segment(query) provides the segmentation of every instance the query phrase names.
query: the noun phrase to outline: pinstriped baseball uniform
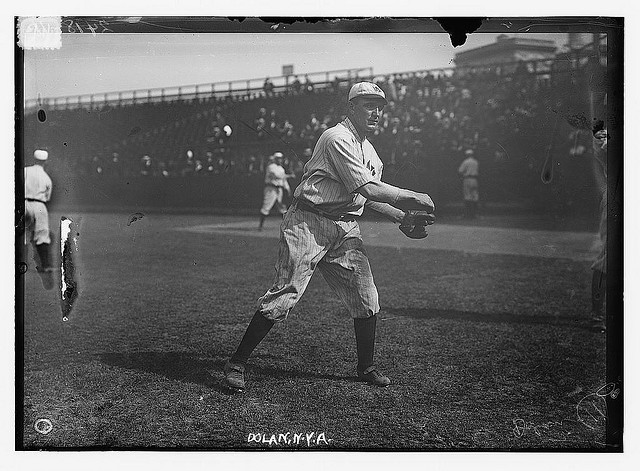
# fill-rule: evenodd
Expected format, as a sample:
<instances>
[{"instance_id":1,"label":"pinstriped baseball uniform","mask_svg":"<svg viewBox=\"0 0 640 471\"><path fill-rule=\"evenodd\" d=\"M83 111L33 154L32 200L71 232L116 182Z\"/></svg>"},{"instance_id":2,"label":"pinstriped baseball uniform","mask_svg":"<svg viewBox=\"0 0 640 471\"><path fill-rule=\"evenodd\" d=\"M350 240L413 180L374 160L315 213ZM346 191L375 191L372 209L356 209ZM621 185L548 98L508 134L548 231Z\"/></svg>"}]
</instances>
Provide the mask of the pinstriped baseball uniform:
<instances>
[{"instance_id":1,"label":"pinstriped baseball uniform","mask_svg":"<svg viewBox=\"0 0 640 471\"><path fill-rule=\"evenodd\" d=\"M378 297L367 255L364 249L359 227L354 217L362 214L366 198L353 192L368 182L381 179L383 165L371 143L364 136L360 137L350 120L346 119L324 132L316 144L312 157L305 166L303 178L294 195L296 201L311 206L333 217L343 216L346 220L334 220L292 204L282 222L275 281L272 287L259 299L258 308L266 318L278 321L284 320L303 294L317 266L327 282L347 308L353 318L363 318L375 315L379 310Z\"/></svg>"},{"instance_id":2,"label":"pinstriped baseball uniform","mask_svg":"<svg viewBox=\"0 0 640 471\"><path fill-rule=\"evenodd\" d=\"M317 143L311 158L305 165L301 183L295 190L294 197L303 201L311 203L324 211L333 215L350 214L358 216L362 214L366 197L352 192L372 180L380 180L383 167L382 163L371 143L365 137L361 137L347 117L344 121L324 132Z\"/></svg>"}]
</instances>

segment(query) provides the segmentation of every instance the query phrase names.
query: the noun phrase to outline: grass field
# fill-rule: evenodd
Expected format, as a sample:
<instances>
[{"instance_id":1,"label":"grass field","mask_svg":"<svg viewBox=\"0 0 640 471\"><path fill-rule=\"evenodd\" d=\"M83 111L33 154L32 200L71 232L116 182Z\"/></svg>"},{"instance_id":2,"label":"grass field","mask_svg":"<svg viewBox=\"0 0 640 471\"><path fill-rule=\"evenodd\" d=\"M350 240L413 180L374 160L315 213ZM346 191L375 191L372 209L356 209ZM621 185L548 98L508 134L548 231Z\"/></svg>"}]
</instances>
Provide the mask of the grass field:
<instances>
[{"instance_id":1,"label":"grass field","mask_svg":"<svg viewBox=\"0 0 640 471\"><path fill-rule=\"evenodd\" d=\"M24 278L24 394L22 444L26 449L85 448L158 448L319 450L602 449L606 438L602 388L605 384L605 336L589 330L590 280L588 234L579 234L573 256L527 256L491 245L492 227L515 228L513 234L536 228L530 220L524 225L507 217L481 220L476 225L488 229L458 249L439 249L446 240L435 230L426 241L409 242L387 222L363 222L363 232L373 230L375 236L365 237L381 301L377 349L378 366L394 381L390 388L378 389L355 380L355 343L351 319L320 276L314 277L304 297L284 324L277 325L251 358L246 393L233 395L223 386L222 366L238 342L254 310L256 300L271 284L276 253L277 221L271 218L264 233L254 231L257 220L199 215L148 215L128 226L129 214L70 215L79 223L79 251L76 255L80 294L68 322L62 322L57 291L44 291L32 263ZM54 428L46 435L33 428L39 418L47 418ZM540 229L553 230L553 224L540 224ZM461 222L451 220L449 225L464 228ZM564 231L555 235L567 244Z\"/></svg>"}]
</instances>

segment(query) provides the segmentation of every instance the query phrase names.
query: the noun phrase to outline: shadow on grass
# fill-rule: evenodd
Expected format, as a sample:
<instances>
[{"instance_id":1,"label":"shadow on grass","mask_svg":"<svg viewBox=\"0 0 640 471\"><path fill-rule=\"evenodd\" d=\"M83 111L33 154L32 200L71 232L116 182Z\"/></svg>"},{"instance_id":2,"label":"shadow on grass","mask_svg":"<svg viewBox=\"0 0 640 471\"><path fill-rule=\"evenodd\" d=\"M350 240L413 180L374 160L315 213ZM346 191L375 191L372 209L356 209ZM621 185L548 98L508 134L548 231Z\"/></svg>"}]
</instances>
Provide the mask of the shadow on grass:
<instances>
[{"instance_id":1,"label":"shadow on grass","mask_svg":"<svg viewBox=\"0 0 640 471\"><path fill-rule=\"evenodd\" d=\"M181 352L134 352L132 353L105 353L100 356L102 362L111 366L161 375L173 380L188 382L202 385L225 394L233 393L224 385L222 370L224 363L224 359L203 360L192 354Z\"/></svg>"},{"instance_id":2,"label":"shadow on grass","mask_svg":"<svg viewBox=\"0 0 640 471\"><path fill-rule=\"evenodd\" d=\"M231 390L225 385L222 370L228 356L214 358L210 360L203 360L192 354L181 352L134 352L132 353L105 353L100 356L101 362L111 366L161 375L173 380L188 382L202 385L228 395L235 394L235 391ZM307 372L296 370L286 370L273 367L266 367L254 364L249 366L247 370L248 374L272 376L276 378L316 379L357 382L358 378L354 376L345 376ZM273 356L266 354L264 355L255 355L254 359L259 361Z\"/></svg>"},{"instance_id":3,"label":"shadow on grass","mask_svg":"<svg viewBox=\"0 0 640 471\"><path fill-rule=\"evenodd\" d=\"M262 355L258 354L253 357L257 364L251 365L247 368L250 375L252 373L254 374L263 375L276 378L305 379L313 379L350 382L359 382L360 380L354 375L343 375L296 370L287 369L265 366L261 364L260 360L271 355Z\"/></svg>"},{"instance_id":4,"label":"shadow on grass","mask_svg":"<svg viewBox=\"0 0 640 471\"><path fill-rule=\"evenodd\" d=\"M592 330L588 317L567 316L518 314L501 312L502 313L486 313L454 310L411 308L387 308L384 313L394 316L400 316L423 320L430 319L442 319L457 320L467 322L492 323L538 325L569 327L588 330Z\"/></svg>"}]
</instances>

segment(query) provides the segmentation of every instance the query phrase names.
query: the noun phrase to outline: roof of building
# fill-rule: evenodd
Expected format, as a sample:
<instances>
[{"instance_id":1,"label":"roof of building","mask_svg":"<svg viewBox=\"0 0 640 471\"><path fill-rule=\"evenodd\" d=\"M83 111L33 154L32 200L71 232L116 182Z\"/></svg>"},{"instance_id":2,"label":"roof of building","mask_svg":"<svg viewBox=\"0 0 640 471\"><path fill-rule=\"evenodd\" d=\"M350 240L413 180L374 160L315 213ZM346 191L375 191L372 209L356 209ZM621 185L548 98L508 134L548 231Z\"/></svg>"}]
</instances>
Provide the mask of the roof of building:
<instances>
[{"instance_id":1,"label":"roof of building","mask_svg":"<svg viewBox=\"0 0 640 471\"><path fill-rule=\"evenodd\" d=\"M501 53L515 51L534 51L552 54L556 52L557 46L553 40L535 39L530 38L512 37L505 35L499 35L494 43L456 54L454 60L456 62L463 62L469 60L473 60L485 57L489 57Z\"/></svg>"}]
</instances>

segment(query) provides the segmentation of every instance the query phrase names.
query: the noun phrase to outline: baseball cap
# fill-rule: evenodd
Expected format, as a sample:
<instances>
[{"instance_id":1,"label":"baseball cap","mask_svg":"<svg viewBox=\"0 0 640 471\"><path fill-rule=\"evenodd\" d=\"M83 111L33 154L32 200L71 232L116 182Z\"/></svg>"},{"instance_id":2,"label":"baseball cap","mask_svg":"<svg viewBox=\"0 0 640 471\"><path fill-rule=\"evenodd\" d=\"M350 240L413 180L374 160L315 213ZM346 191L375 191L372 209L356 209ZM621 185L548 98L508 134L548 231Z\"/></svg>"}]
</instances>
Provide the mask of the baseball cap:
<instances>
[{"instance_id":1,"label":"baseball cap","mask_svg":"<svg viewBox=\"0 0 640 471\"><path fill-rule=\"evenodd\" d=\"M42 161L46 161L48 158L48 152L44 150L35 150L33 155L36 160Z\"/></svg>"},{"instance_id":2,"label":"baseball cap","mask_svg":"<svg viewBox=\"0 0 640 471\"><path fill-rule=\"evenodd\" d=\"M375 84L371 82L360 82L353 85L349 91L348 100L349 101L359 96L371 96L381 98L386 104L387 100L384 91L380 87Z\"/></svg>"},{"instance_id":3,"label":"baseball cap","mask_svg":"<svg viewBox=\"0 0 640 471\"><path fill-rule=\"evenodd\" d=\"M274 158L283 158L283 153L279 152L275 152L273 155Z\"/></svg>"},{"instance_id":4,"label":"baseball cap","mask_svg":"<svg viewBox=\"0 0 640 471\"><path fill-rule=\"evenodd\" d=\"M466 151L465 149L465 155L473 155L474 153L475 152L471 149L467 149Z\"/></svg>"}]
</instances>

